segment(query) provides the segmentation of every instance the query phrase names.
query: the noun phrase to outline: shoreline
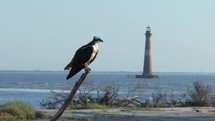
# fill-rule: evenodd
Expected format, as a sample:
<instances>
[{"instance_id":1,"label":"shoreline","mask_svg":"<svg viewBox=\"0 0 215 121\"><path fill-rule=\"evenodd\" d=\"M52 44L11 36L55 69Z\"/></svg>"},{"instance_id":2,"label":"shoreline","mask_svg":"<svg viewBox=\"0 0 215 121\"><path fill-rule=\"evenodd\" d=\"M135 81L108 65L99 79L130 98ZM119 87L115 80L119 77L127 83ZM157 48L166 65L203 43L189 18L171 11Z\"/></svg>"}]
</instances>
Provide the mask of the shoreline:
<instances>
[{"instance_id":1,"label":"shoreline","mask_svg":"<svg viewBox=\"0 0 215 121\"><path fill-rule=\"evenodd\" d=\"M213 107L184 107L180 108L156 108L139 110L135 110L123 108L119 108L101 109L93 109L73 110L66 110L61 117L61 119L66 119L70 121L80 120L105 121L124 121L131 120L140 121L144 119L144 121L162 120L167 119L171 119L171 121L187 120L192 121L204 120L211 121L215 120L215 108ZM40 111L46 115L51 116L52 116L59 110L53 110L41 109L43 110L38 110Z\"/></svg>"}]
</instances>

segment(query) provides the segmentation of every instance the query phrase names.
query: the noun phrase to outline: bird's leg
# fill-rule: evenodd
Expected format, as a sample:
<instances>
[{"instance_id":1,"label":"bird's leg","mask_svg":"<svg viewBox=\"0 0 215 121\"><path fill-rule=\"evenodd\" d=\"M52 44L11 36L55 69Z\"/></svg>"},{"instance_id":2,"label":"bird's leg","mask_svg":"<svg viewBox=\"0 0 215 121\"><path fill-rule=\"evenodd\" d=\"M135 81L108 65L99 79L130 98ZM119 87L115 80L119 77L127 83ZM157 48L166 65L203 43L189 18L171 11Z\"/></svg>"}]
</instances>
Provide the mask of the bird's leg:
<instances>
[{"instance_id":1,"label":"bird's leg","mask_svg":"<svg viewBox=\"0 0 215 121\"><path fill-rule=\"evenodd\" d=\"M85 70L84 68L85 72L90 72L91 70L88 66L87 62L86 64L85 62Z\"/></svg>"}]
</instances>

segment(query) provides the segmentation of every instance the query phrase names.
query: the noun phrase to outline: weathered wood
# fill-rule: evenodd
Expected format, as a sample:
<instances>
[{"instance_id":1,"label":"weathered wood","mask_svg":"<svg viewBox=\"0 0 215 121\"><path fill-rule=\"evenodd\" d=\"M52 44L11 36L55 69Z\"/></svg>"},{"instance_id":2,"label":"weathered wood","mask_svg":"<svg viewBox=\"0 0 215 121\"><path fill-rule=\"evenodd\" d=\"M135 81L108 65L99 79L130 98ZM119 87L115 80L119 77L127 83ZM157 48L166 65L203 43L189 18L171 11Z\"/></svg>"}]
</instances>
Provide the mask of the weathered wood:
<instances>
[{"instance_id":1,"label":"weathered wood","mask_svg":"<svg viewBox=\"0 0 215 121\"><path fill-rule=\"evenodd\" d=\"M49 121L57 121L61 116L67 107L68 107L76 93L79 88L87 76L87 74L91 71L87 69L86 68L85 73L83 73L79 79L75 84L73 88L67 98L64 104L63 105L58 111Z\"/></svg>"},{"instance_id":2,"label":"weathered wood","mask_svg":"<svg viewBox=\"0 0 215 121\"><path fill-rule=\"evenodd\" d=\"M139 97L140 96L136 96L132 97L128 97L128 98L123 97L125 98L121 100L128 103L127 104L126 106L130 104L136 105L137 106L141 106L143 104L139 101L135 99L138 99Z\"/></svg>"}]
</instances>

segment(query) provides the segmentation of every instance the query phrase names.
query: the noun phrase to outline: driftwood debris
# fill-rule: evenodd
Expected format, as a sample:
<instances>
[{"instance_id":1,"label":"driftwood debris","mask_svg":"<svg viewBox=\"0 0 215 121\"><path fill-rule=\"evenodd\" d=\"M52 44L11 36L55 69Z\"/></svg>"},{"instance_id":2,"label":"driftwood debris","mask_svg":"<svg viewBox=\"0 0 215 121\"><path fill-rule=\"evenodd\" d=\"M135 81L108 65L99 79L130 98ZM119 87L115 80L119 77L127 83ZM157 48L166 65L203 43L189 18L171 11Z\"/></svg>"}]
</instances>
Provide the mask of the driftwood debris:
<instances>
[{"instance_id":1,"label":"driftwood debris","mask_svg":"<svg viewBox=\"0 0 215 121\"><path fill-rule=\"evenodd\" d=\"M143 104L141 102L137 100L139 97L140 96L136 96L128 98L123 97L125 98L121 100L128 103L127 104L126 106L130 104L132 104L136 106L141 106Z\"/></svg>"},{"instance_id":2,"label":"driftwood debris","mask_svg":"<svg viewBox=\"0 0 215 121\"><path fill-rule=\"evenodd\" d=\"M87 74L90 72L87 68L86 70L81 76L77 82L75 84L73 88L67 98L65 102L62 106L58 111L49 121L57 121L61 116L67 107L68 107L76 93L79 88L87 76Z\"/></svg>"}]
</instances>

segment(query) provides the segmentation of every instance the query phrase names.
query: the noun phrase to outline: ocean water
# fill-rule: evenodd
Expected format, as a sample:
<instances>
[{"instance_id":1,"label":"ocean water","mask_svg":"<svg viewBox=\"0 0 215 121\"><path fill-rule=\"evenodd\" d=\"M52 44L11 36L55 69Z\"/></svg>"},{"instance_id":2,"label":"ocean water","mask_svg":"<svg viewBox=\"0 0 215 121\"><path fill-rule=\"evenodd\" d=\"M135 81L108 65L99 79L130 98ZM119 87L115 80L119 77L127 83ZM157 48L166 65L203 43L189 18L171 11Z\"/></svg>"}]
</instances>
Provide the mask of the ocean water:
<instances>
[{"instance_id":1,"label":"ocean water","mask_svg":"<svg viewBox=\"0 0 215 121\"><path fill-rule=\"evenodd\" d=\"M212 91L215 92L215 74L211 73L158 73L160 78L156 79L136 79L134 75L141 74L137 72L91 72L86 79L84 84L82 84L81 88L83 91L87 88L92 88L92 87L96 88L102 92L103 88L109 85L114 85L119 88L119 96L138 95L144 97L144 99L151 97L153 92L157 90L161 90L176 95L180 95L186 92L188 88L192 87L192 83L196 81L201 81L205 84L209 84L212 88ZM45 99L51 96L51 90L57 91L61 91L66 85L70 89L72 88L72 84L79 78L81 73L78 74L69 80L65 79L67 72L61 71L0 71L0 105L8 101L15 100L19 100L23 101L32 105L36 108L40 108L40 102ZM128 93L135 87L136 91L132 93ZM96 90L91 92L96 95ZM65 90L69 92L71 90Z\"/></svg>"}]
</instances>

